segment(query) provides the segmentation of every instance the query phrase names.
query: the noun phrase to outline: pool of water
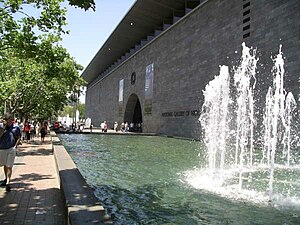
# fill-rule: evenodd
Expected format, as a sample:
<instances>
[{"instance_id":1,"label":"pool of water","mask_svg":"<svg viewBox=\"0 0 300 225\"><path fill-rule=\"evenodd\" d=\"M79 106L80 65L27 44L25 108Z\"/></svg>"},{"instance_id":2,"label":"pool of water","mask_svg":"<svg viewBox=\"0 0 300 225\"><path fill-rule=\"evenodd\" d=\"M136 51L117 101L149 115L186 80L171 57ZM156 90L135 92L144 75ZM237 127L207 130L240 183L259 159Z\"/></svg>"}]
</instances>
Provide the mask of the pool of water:
<instances>
[{"instance_id":1,"label":"pool of water","mask_svg":"<svg viewBox=\"0 0 300 225\"><path fill-rule=\"evenodd\" d=\"M113 219L114 224L133 224L199 225L300 225L300 212L296 209L278 209L267 204L262 204L245 201L237 201L211 193L206 190L195 188L184 181L184 175L187 171L191 171L205 166L203 148L200 142L161 137L150 136L101 135L91 134L61 134L59 137L89 185L94 188L95 194Z\"/></svg>"}]
</instances>

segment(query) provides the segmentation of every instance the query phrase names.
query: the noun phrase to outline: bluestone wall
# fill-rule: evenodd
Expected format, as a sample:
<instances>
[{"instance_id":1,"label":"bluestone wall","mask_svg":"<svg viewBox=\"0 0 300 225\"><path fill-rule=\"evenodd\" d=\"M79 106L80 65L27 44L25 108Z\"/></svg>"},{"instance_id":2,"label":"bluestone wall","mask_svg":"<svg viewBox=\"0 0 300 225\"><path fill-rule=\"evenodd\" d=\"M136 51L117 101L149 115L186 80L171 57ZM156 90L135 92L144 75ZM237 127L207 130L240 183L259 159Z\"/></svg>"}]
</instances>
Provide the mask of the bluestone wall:
<instances>
[{"instance_id":1,"label":"bluestone wall","mask_svg":"<svg viewBox=\"0 0 300 225\"><path fill-rule=\"evenodd\" d=\"M285 57L286 79L286 89L293 92L298 100L299 94L300 59L300 0L231 0L227 1L221 0L208 0L207 2L199 6L189 15L185 17L171 28L163 33L105 77L99 77L97 83L88 86L86 100L86 115L91 118L94 126L99 126L105 119L112 128L114 121L123 122L126 105L130 94L136 94L140 100L143 116L143 132L147 132L200 139L199 113L203 100L202 92L207 84L219 73L219 65L227 65L231 68L238 65L242 49L242 42L246 42L247 46L256 48L259 61L257 79L258 83L257 87L259 98L263 98L268 86L272 84L271 80L272 76L271 71L273 65L272 58L278 53L280 43ZM153 104L151 115L144 115L145 83L146 66L152 63L154 64ZM120 79L124 79L124 90L123 113L119 113L119 83ZM136 72L136 81L133 86L130 81L132 72ZM250 6L243 8L244 2L250 2ZM250 14L242 14L250 8ZM250 21L242 22L250 16ZM242 37L249 32L249 37Z\"/></svg>"}]
</instances>

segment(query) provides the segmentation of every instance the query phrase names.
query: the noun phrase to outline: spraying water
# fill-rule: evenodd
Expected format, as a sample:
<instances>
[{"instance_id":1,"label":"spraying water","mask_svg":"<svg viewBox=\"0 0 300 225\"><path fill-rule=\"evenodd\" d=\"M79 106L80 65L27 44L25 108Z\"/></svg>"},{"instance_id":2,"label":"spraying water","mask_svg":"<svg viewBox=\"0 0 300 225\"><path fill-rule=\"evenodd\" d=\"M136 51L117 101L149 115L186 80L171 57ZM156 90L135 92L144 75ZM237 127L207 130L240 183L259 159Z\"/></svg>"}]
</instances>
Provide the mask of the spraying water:
<instances>
[{"instance_id":1,"label":"spraying water","mask_svg":"<svg viewBox=\"0 0 300 225\"><path fill-rule=\"evenodd\" d=\"M204 141L208 152L209 164L210 170L214 171L220 169L222 178L222 172L224 168L225 156L226 149L230 149L231 144L229 142L233 139L229 137L229 134L235 134L235 152L234 157L235 161L234 165L239 171L239 187L241 190L242 184L242 176L245 163L249 166L252 166L253 150L253 129L255 121L254 114L254 106L253 91L256 81L255 76L257 60L255 56L255 51L251 51L243 42L243 51L241 63L235 70L234 77L234 81L236 97L236 110L233 114L236 119L236 126L234 132L230 127L230 119L229 115L232 108L231 104L233 100L230 94L230 88L228 67L223 65L220 69L220 74L206 86L204 93L205 101L202 107L202 113L199 119L205 132L205 136Z\"/></svg>"},{"instance_id":2,"label":"spraying water","mask_svg":"<svg viewBox=\"0 0 300 225\"><path fill-rule=\"evenodd\" d=\"M230 80L228 67L223 65L220 69L220 75L215 77L215 79L209 82L210 83L206 86L206 90L203 92L204 96L207 96L203 105L203 113L200 118L202 126L206 127L205 132L205 136L204 140L207 147L208 153L208 164L211 172L214 173L218 170L220 171L220 175L222 176L222 172L224 168L224 156L226 149L226 144L228 131L228 110L231 99L230 100L230 95L229 80Z\"/></svg>"},{"instance_id":3,"label":"spraying water","mask_svg":"<svg viewBox=\"0 0 300 225\"><path fill-rule=\"evenodd\" d=\"M269 194L266 200L272 200L274 193L273 194L274 172L275 168L282 169L282 165L291 170L290 165L293 160L291 144L293 141L293 131L292 127L293 113L296 108L296 101L291 93L286 93L284 86L284 61L280 45L279 53L274 61L274 66L272 70L273 78L273 86L269 88L266 97L263 121L264 130L263 141L263 148L256 150L262 152L254 154L255 139L254 137L256 120L260 119L255 117L256 113L254 109L255 101L254 91L256 83L257 63L256 51L248 47L243 43L243 48L241 62L239 66L234 69L232 91L230 88L230 78L228 66L221 66L219 75L217 76L208 84L203 92L205 100L199 120L204 132L204 143L206 148L210 172L200 179L220 179L219 188L231 185L232 190L234 180L238 180L238 184L235 186L236 191L246 193L244 188L243 181L247 181L247 185L250 186L253 180L252 176L261 176L263 180L268 179L268 187L265 187ZM263 192L257 193L255 189L247 191L249 195L253 195L253 190L261 200L264 196ZM253 161L262 163L254 165ZM283 171L279 172L283 174L289 172ZM199 188L204 187L196 183ZM287 186L286 181L281 182ZM281 152L281 157L276 156ZM259 160L254 157L261 157ZM236 119L232 123L232 118ZM269 175L264 174L268 171ZM235 140L233 144L231 140Z\"/></svg>"},{"instance_id":4,"label":"spraying water","mask_svg":"<svg viewBox=\"0 0 300 225\"><path fill-rule=\"evenodd\" d=\"M264 156L267 156L267 163L270 168L269 195L269 200L271 200L273 191L274 174L275 164L275 157L277 149L282 149L283 155L287 159L284 163L288 166L290 166L291 154L290 143L291 145L291 128L292 114L296 107L296 102L291 92L287 94L284 88L284 61L281 49L283 47L280 46L279 53L274 61L273 74L273 87L269 88L266 98L266 109L264 117L265 134L264 135L264 152L265 150Z\"/></svg>"},{"instance_id":5,"label":"spraying water","mask_svg":"<svg viewBox=\"0 0 300 225\"><path fill-rule=\"evenodd\" d=\"M254 107L253 90L255 87L256 80L255 77L256 70L257 60L255 56L256 50L251 53L250 48L247 48L244 42L242 45L243 47L241 64L237 69L234 74L234 82L236 89L237 95L236 102L237 100L236 119L236 127L235 162L235 166L239 168L239 188L242 189L242 178L243 170L246 162L250 166L252 166L253 160L253 132L255 120L254 115Z\"/></svg>"}]
</instances>

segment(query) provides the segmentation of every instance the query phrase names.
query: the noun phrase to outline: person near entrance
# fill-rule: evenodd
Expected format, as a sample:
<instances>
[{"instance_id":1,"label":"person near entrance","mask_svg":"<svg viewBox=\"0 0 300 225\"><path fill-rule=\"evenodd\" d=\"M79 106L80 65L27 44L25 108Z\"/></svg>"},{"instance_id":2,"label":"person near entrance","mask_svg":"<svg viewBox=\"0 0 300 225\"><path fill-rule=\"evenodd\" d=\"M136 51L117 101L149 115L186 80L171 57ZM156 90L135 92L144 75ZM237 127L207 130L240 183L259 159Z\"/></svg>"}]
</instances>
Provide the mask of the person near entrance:
<instances>
[{"instance_id":1,"label":"person near entrance","mask_svg":"<svg viewBox=\"0 0 300 225\"><path fill-rule=\"evenodd\" d=\"M12 174L12 170L16 154L16 149L18 144L19 144L21 137L21 131L19 127L15 125L14 126L12 114L6 113L3 116L3 134L1 135L0 142L0 166L4 166L4 171L5 179L1 181L0 182L0 186L4 187L5 186L8 193L11 189L10 185L10 181Z\"/></svg>"},{"instance_id":2,"label":"person near entrance","mask_svg":"<svg viewBox=\"0 0 300 225\"><path fill-rule=\"evenodd\" d=\"M114 127L115 132L118 132L118 122L116 121L115 120Z\"/></svg>"}]
</instances>

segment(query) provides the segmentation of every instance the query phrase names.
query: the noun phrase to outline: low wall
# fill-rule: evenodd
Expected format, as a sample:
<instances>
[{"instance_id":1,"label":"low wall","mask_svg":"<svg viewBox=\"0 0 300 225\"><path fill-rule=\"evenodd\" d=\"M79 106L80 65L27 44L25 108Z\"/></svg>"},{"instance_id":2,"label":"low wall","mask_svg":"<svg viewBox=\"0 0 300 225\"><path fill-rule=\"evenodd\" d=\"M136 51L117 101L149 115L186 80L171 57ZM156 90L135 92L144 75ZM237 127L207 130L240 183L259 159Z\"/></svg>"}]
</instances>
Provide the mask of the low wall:
<instances>
[{"instance_id":1,"label":"low wall","mask_svg":"<svg viewBox=\"0 0 300 225\"><path fill-rule=\"evenodd\" d=\"M105 211L94 194L92 189L89 187L65 148L61 145L54 144L59 141L58 137L52 134L51 134L53 142L53 149L56 162L57 169L60 181L60 188L65 198L66 206L67 210L68 224L74 225L97 224L113 224L109 217L105 213Z\"/></svg>"}]
</instances>

